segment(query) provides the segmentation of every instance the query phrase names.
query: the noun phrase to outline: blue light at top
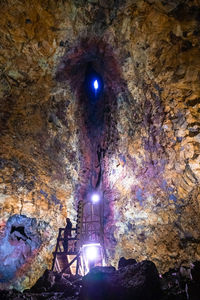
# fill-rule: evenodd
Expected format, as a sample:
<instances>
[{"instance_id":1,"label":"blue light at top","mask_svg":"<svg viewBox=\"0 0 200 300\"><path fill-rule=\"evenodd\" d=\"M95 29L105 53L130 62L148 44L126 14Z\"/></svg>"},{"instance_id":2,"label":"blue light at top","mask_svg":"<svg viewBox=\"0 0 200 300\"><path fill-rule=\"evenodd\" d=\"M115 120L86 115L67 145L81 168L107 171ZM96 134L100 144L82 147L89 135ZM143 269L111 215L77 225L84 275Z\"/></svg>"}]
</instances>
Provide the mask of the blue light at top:
<instances>
[{"instance_id":1,"label":"blue light at top","mask_svg":"<svg viewBox=\"0 0 200 300\"><path fill-rule=\"evenodd\" d=\"M96 79L93 84L94 85L94 89L97 90L99 88L99 84L97 79Z\"/></svg>"}]
</instances>

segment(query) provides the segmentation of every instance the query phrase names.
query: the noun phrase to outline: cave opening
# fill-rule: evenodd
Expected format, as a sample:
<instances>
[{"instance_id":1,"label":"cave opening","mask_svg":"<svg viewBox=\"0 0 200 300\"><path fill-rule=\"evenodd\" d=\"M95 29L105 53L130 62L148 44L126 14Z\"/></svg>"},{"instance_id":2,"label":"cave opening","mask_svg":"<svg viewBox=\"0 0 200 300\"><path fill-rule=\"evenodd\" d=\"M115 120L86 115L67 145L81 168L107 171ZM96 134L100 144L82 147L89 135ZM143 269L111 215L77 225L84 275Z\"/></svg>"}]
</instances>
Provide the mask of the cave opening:
<instances>
[{"instance_id":1,"label":"cave opening","mask_svg":"<svg viewBox=\"0 0 200 300\"><path fill-rule=\"evenodd\" d=\"M98 135L98 129L103 130L104 120L105 104L104 85L104 81L101 72L97 72L92 62L89 62L86 66L84 82L80 92L80 101L84 110L84 117L86 126L88 131L93 139Z\"/></svg>"},{"instance_id":2,"label":"cave opening","mask_svg":"<svg viewBox=\"0 0 200 300\"><path fill-rule=\"evenodd\" d=\"M92 65L92 64L93 63L89 62L86 69L85 76L84 85L86 94L92 106L96 104L98 100L100 100L103 93L104 84L102 76L97 72L96 71Z\"/></svg>"}]
</instances>

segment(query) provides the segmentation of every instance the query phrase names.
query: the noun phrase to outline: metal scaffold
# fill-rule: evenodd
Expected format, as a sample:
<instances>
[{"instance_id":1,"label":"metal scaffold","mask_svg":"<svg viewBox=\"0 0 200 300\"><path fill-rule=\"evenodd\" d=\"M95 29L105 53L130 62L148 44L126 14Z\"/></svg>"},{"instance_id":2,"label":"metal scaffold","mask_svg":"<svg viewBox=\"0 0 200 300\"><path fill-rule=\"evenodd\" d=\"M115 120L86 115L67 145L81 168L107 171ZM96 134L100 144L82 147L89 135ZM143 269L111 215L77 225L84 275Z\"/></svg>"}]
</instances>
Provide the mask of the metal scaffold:
<instances>
[{"instance_id":1,"label":"metal scaffold","mask_svg":"<svg viewBox=\"0 0 200 300\"><path fill-rule=\"evenodd\" d=\"M53 252L53 259L52 270L56 271L76 275L74 274L84 275L89 272L90 269L95 266L105 266L104 232L103 227L103 198L100 193L97 192L90 195L89 200L85 201L79 201L77 211L77 223L76 228L71 228L70 234L66 236L65 232L66 228L60 228L59 231L55 252Z\"/></svg>"}]
</instances>

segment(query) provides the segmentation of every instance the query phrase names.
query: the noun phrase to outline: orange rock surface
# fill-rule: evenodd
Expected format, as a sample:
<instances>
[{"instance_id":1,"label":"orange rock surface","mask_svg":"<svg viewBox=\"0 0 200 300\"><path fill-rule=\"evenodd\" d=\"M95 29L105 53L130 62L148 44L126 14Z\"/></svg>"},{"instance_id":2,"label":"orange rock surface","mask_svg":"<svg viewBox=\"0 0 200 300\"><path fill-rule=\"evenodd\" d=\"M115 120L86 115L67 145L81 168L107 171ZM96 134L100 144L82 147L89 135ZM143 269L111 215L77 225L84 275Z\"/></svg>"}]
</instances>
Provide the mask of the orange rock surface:
<instances>
[{"instance_id":1,"label":"orange rock surface","mask_svg":"<svg viewBox=\"0 0 200 300\"><path fill-rule=\"evenodd\" d=\"M21 266L11 281L1 283L1 288L14 287L22 290L33 285L46 268L50 268L59 227L65 226L65 217L69 216L75 225L77 188L84 180L82 172L81 157L87 158L84 149L85 138L81 130L79 119L81 113L77 97L68 80L60 82L56 79L56 72L63 58L71 56L80 46L80 40L95 38L100 44L108 44L118 64L123 83L120 87L114 82L115 74L105 74L110 81L105 86L106 93L113 89L115 97L116 108L115 117L110 110L110 119L115 118L116 125L110 126L106 138L106 148L102 164L104 171L102 179L104 190L104 199L109 210L105 218L105 234L108 262L116 265L119 257L134 258L139 261L147 258L153 261L161 272L181 263L187 264L200 259L200 195L199 191L200 171L200 50L200 31L199 26L200 4L198 0L186 1L170 1L164 5L162 0L130 1L116 1L110 6L104 1L89 1L5 0L0 2L0 203L1 211L0 220L2 237L8 219L14 215L24 215L29 218L35 218L38 225L38 233L42 242L39 249Z\"/></svg>"}]
</instances>

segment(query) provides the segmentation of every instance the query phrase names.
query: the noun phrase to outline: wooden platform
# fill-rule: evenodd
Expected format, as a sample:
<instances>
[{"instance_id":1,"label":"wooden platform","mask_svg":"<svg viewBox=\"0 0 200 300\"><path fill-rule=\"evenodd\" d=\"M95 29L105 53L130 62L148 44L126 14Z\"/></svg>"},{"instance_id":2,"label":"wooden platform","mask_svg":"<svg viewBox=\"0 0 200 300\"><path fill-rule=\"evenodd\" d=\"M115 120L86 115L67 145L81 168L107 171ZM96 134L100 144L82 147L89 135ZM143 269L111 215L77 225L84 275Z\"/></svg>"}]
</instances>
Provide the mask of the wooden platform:
<instances>
[{"instance_id":1,"label":"wooden platform","mask_svg":"<svg viewBox=\"0 0 200 300\"><path fill-rule=\"evenodd\" d=\"M53 259L52 270L60 273L61 272L74 275L77 274L78 270L77 266L77 262L79 258L79 254L76 248L77 238L78 237L69 237L67 238L68 250L67 252L64 251L63 242L64 242L64 238L63 234L65 229L63 228L59 228L59 232L58 236L57 241L55 252L53 252ZM76 228L72 228L72 232L76 232Z\"/></svg>"},{"instance_id":2,"label":"wooden platform","mask_svg":"<svg viewBox=\"0 0 200 300\"><path fill-rule=\"evenodd\" d=\"M61 253L57 253L55 257L55 262L53 270L59 272L75 275L77 274L77 266L78 254L76 253L72 254L68 254L63 252Z\"/></svg>"}]
</instances>

